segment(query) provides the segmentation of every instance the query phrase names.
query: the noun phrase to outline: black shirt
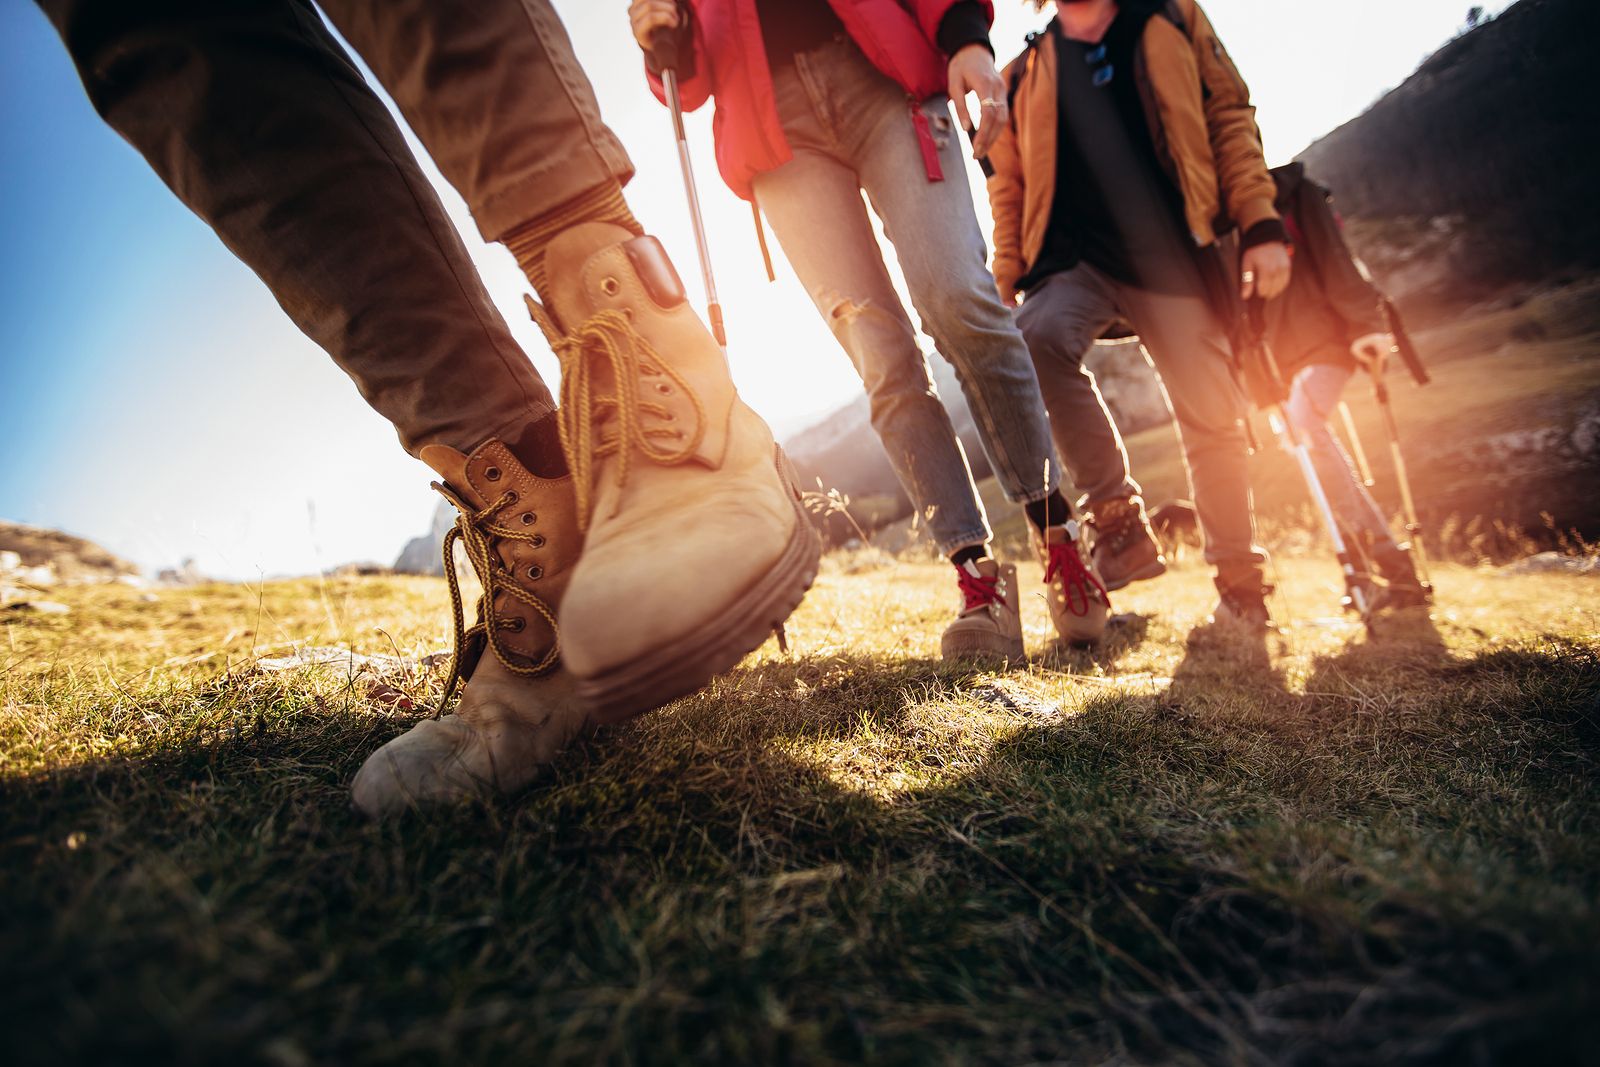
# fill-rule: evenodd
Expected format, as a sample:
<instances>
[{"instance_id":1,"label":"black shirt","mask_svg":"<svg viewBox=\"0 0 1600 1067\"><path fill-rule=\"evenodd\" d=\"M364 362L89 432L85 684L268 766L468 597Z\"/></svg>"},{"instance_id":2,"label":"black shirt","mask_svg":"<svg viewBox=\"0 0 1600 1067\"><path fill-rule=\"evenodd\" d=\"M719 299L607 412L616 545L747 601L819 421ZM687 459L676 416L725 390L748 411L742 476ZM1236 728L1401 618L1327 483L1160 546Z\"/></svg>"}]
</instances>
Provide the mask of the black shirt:
<instances>
[{"instance_id":1,"label":"black shirt","mask_svg":"<svg viewBox=\"0 0 1600 1067\"><path fill-rule=\"evenodd\" d=\"M1049 276L1087 262L1119 282L1163 292L1186 292L1192 285L1194 262L1184 226L1181 193L1159 161L1136 82L1134 58L1149 14L1125 11L1117 16L1100 45L1067 40L1054 23L1037 47L1055 47L1058 72L1058 139L1057 186L1043 246L1032 270L1018 284L1025 291Z\"/></svg>"},{"instance_id":2,"label":"black shirt","mask_svg":"<svg viewBox=\"0 0 1600 1067\"><path fill-rule=\"evenodd\" d=\"M795 55L819 47L846 30L827 0L757 0L756 7L769 63L774 68L788 61Z\"/></svg>"}]
</instances>

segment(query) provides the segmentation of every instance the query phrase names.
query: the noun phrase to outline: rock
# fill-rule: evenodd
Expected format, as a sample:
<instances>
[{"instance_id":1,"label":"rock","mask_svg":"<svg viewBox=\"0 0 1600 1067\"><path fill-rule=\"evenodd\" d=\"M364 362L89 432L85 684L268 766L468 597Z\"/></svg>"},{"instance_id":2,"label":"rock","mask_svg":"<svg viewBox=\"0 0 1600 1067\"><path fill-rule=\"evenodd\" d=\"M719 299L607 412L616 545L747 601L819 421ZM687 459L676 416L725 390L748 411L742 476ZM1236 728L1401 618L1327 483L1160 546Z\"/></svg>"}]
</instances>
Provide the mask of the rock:
<instances>
[{"instance_id":1,"label":"rock","mask_svg":"<svg viewBox=\"0 0 1600 1067\"><path fill-rule=\"evenodd\" d=\"M35 601L19 601L5 606L4 611L8 613L52 615L64 615L69 614L71 610L67 605L57 602L37 600Z\"/></svg>"},{"instance_id":2,"label":"rock","mask_svg":"<svg viewBox=\"0 0 1600 1067\"><path fill-rule=\"evenodd\" d=\"M212 580L199 570L195 560L187 557L178 568L164 568L158 573L157 580L158 584L167 585L179 585L184 586L205 584Z\"/></svg>"},{"instance_id":3,"label":"rock","mask_svg":"<svg viewBox=\"0 0 1600 1067\"><path fill-rule=\"evenodd\" d=\"M1594 577L1600 575L1600 558L1567 556L1555 551L1549 551L1500 567L1497 573L1508 576L1535 574L1568 574Z\"/></svg>"},{"instance_id":4,"label":"rock","mask_svg":"<svg viewBox=\"0 0 1600 1067\"><path fill-rule=\"evenodd\" d=\"M443 576L442 547L444 538L455 521L455 510L447 501L440 500L435 510L429 532L406 543L391 569L398 574Z\"/></svg>"},{"instance_id":5,"label":"rock","mask_svg":"<svg viewBox=\"0 0 1600 1067\"><path fill-rule=\"evenodd\" d=\"M139 568L89 541L60 531L8 522L0 522L0 578L12 584L43 586L89 584L112 581L139 574Z\"/></svg>"}]
</instances>

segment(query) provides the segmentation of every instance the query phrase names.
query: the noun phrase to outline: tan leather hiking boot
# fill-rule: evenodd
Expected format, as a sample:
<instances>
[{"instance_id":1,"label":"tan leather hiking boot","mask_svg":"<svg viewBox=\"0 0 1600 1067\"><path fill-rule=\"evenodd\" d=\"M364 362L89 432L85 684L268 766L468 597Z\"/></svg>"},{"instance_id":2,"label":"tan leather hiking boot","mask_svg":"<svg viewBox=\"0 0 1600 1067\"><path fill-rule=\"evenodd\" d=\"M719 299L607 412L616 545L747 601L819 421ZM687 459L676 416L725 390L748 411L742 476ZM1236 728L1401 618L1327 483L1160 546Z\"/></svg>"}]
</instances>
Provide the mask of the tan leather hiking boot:
<instances>
[{"instance_id":1,"label":"tan leather hiking boot","mask_svg":"<svg viewBox=\"0 0 1600 1067\"><path fill-rule=\"evenodd\" d=\"M434 485L461 513L444 542L444 560L454 608L455 652L440 706L447 704L458 681L467 679L456 713L423 722L369 756L352 785L357 807L377 817L420 804L458 800L492 791L509 792L521 788L588 723L585 708L576 696L573 679L557 669L559 650L557 613L582 547L572 478L546 479L530 474L499 440L490 440L468 456L446 446L425 446L420 456L445 479ZM464 620L452 549L459 540L485 591L471 627Z\"/></svg>"},{"instance_id":2,"label":"tan leather hiking boot","mask_svg":"<svg viewBox=\"0 0 1600 1067\"><path fill-rule=\"evenodd\" d=\"M1020 662L1025 658L1016 570L1015 566L985 558L957 566L958 582L963 598L961 613L946 629L941 640L941 653L944 659L981 657Z\"/></svg>"},{"instance_id":3,"label":"tan leather hiking boot","mask_svg":"<svg viewBox=\"0 0 1600 1067\"><path fill-rule=\"evenodd\" d=\"M1087 523L1092 532L1092 559L1107 591L1117 591L1134 582L1153 578L1165 573L1167 566L1158 541L1152 529L1141 496L1116 498L1090 503Z\"/></svg>"},{"instance_id":4,"label":"tan leather hiking boot","mask_svg":"<svg viewBox=\"0 0 1600 1067\"><path fill-rule=\"evenodd\" d=\"M658 242L610 225L591 222L564 232L546 250L551 307L528 302L562 364L561 429L587 531L584 554L571 578L561 612L563 659L599 722L632 716L696 690L759 646L795 609L817 574L821 543L802 508L799 489L766 424L737 397L724 356L687 302L681 282Z\"/></svg>"},{"instance_id":5,"label":"tan leather hiking boot","mask_svg":"<svg viewBox=\"0 0 1600 1067\"><path fill-rule=\"evenodd\" d=\"M1063 525L1050 527L1041 535L1030 527L1034 549L1043 567L1047 601L1052 621L1061 640L1072 645L1095 643L1104 636L1110 611L1109 596L1092 563L1084 561L1087 554L1081 526L1074 520Z\"/></svg>"},{"instance_id":6,"label":"tan leather hiking boot","mask_svg":"<svg viewBox=\"0 0 1600 1067\"><path fill-rule=\"evenodd\" d=\"M411 808L516 792L526 787L577 736L587 731L590 722L584 702L578 698L572 676L561 670L531 678L514 673L493 653L479 660L453 714L423 721L377 750L364 763L352 783L352 800L359 810L374 818L396 815Z\"/></svg>"}]
</instances>

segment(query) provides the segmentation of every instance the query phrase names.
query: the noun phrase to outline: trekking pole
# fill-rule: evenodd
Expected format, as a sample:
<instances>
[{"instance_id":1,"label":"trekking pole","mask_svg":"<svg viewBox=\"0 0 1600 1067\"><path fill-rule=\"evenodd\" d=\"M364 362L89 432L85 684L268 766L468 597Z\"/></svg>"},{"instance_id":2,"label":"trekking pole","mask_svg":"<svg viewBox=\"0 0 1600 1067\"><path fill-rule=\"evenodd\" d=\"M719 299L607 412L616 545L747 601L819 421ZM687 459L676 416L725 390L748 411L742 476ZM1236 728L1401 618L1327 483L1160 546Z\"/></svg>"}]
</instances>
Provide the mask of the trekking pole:
<instances>
[{"instance_id":1,"label":"trekking pole","mask_svg":"<svg viewBox=\"0 0 1600 1067\"><path fill-rule=\"evenodd\" d=\"M659 71L672 115L682 173L706 292L708 317L713 335L726 356L727 343L722 310L713 273L708 242L685 127L677 73L679 64L678 43L673 30L664 28L655 31L651 39L651 53L655 66Z\"/></svg>"},{"instance_id":2,"label":"trekking pole","mask_svg":"<svg viewBox=\"0 0 1600 1067\"><path fill-rule=\"evenodd\" d=\"M1387 384L1382 378L1374 376L1374 394L1383 416L1396 479L1400 494L1406 529L1419 575L1423 583L1432 586L1422 541L1422 528L1415 505L1407 468L1401 448L1398 427L1393 411Z\"/></svg>"},{"instance_id":3,"label":"trekking pole","mask_svg":"<svg viewBox=\"0 0 1600 1067\"><path fill-rule=\"evenodd\" d=\"M1298 465L1314 504L1327 530L1344 578L1347 596L1369 634L1375 634L1372 597L1357 568L1330 501L1313 462L1308 444L1288 416L1286 405L1288 391L1274 353L1266 339L1261 299L1251 299L1246 311L1251 352L1260 365L1259 371L1265 385L1270 389L1272 410L1269 414L1269 423L1274 433L1286 442Z\"/></svg>"},{"instance_id":4,"label":"trekking pole","mask_svg":"<svg viewBox=\"0 0 1600 1067\"><path fill-rule=\"evenodd\" d=\"M1342 425L1363 486L1369 489L1374 487L1375 481L1349 406L1345 401L1341 400L1338 405Z\"/></svg>"}]
</instances>

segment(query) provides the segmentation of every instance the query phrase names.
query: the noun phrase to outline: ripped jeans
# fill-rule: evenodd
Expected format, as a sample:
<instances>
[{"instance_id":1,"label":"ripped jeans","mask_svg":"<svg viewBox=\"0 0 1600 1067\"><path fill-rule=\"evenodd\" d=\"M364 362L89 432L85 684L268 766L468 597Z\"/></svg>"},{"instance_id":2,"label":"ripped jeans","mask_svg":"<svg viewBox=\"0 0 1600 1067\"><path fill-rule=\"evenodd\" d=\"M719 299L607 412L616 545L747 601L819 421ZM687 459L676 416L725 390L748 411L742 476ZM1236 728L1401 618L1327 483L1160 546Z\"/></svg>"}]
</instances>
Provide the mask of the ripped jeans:
<instances>
[{"instance_id":1,"label":"ripped jeans","mask_svg":"<svg viewBox=\"0 0 1600 1067\"><path fill-rule=\"evenodd\" d=\"M873 424L902 485L944 554L987 542L992 536L962 448L933 382L915 329L895 291L861 197L864 191L895 249L911 298L926 331L955 368L987 457L1008 500L1019 504L1043 499L1058 487L1060 472L1033 364L1011 311L999 299L971 198L960 141L943 96L920 104L936 136L944 181L929 181L904 90L875 69L852 42L838 38L773 71L777 109L794 158L754 182L758 200L794 269L864 380Z\"/></svg>"},{"instance_id":2,"label":"ripped jeans","mask_svg":"<svg viewBox=\"0 0 1600 1067\"><path fill-rule=\"evenodd\" d=\"M1399 552L1398 545L1383 514L1356 475L1352 461L1330 428L1328 423L1353 372L1345 367L1331 364L1311 364L1300 370L1293 379L1285 412L1307 445L1316 471L1336 517L1346 529L1371 536L1377 545Z\"/></svg>"}]
</instances>

